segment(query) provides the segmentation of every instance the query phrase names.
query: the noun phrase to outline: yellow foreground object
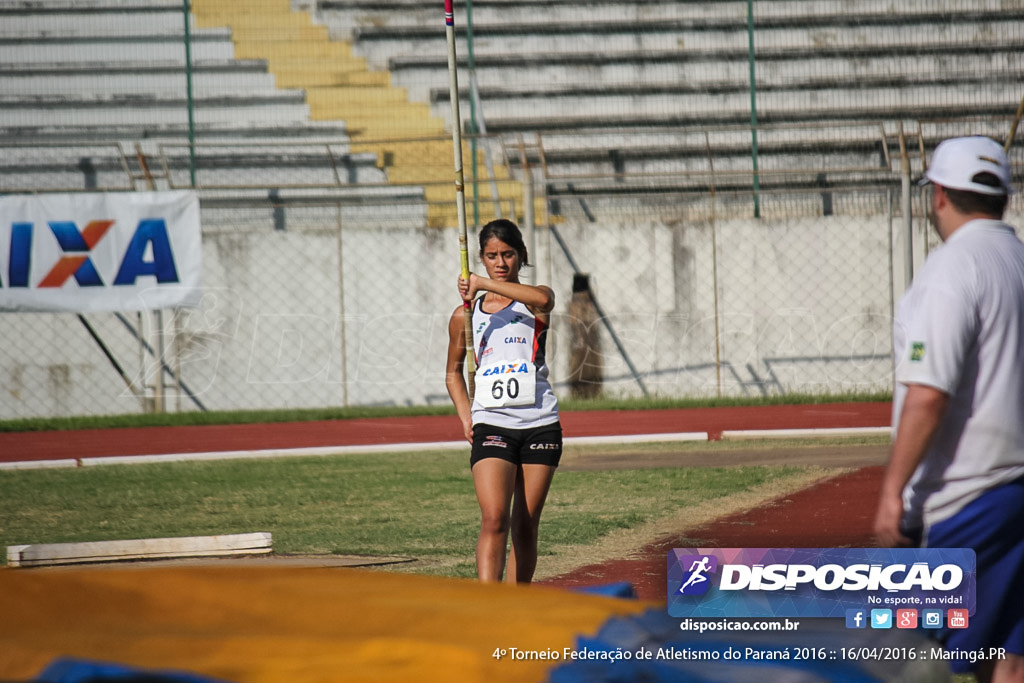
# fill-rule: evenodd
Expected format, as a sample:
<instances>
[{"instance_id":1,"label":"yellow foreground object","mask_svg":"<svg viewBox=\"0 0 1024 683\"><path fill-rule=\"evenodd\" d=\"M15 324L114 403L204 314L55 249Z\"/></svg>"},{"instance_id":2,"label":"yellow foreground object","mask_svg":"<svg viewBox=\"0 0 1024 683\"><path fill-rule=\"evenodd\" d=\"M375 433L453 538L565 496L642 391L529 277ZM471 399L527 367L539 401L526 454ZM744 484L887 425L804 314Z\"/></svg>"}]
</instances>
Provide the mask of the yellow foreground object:
<instances>
[{"instance_id":1,"label":"yellow foreground object","mask_svg":"<svg viewBox=\"0 0 1024 683\"><path fill-rule=\"evenodd\" d=\"M430 681L544 681L549 671L564 661L494 659L495 650L546 652L573 648L577 635L592 634L610 617L641 612L652 604L576 593L541 586L517 587L349 568L231 566L230 561L210 566L170 567L151 565L39 569L0 568L0 680L30 680L58 656L107 661L140 668L181 670L240 683L383 681L426 683Z\"/></svg>"}]
</instances>

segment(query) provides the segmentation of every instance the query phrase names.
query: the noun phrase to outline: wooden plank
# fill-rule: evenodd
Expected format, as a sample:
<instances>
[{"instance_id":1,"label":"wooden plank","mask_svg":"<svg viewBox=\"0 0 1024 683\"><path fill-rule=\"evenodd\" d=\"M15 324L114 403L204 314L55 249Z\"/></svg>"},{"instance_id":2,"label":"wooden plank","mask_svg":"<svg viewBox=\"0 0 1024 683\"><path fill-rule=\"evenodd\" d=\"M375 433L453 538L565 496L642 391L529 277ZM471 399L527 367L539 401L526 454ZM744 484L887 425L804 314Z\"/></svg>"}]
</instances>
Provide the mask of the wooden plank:
<instances>
[{"instance_id":1,"label":"wooden plank","mask_svg":"<svg viewBox=\"0 0 1024 683\"><path fill-rule=\"evenodd\" d=\"M266 554L272 552L272 535L267 531L254 533L189 537L27 545L9 546L7 557L8 566L17 567L135 560Z\"/></svg>"}]
</instances>

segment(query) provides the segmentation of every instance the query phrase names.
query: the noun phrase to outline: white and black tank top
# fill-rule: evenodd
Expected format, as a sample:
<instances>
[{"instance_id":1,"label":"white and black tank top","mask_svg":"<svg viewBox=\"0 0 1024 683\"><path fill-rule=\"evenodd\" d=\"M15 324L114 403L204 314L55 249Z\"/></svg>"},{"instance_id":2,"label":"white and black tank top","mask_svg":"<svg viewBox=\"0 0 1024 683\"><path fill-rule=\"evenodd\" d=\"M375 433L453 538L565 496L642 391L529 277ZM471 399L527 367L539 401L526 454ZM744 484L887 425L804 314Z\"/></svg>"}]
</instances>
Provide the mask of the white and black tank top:
<instances>
[{"instance_id":1,"label":"white and black tank top","mask_svg":"<svg viewBox=\"0 0 1024 683\"><path fill-rule=\"evenodd\" d=\"M539 320L524 303L514 301L494 314L482 311L483 296L474 301L472 317L474 349L477 367L472 408L473 424L484 423L511 429L533 428L557 422L559 418L557 401L548 379L548 369L545 356L547 325Z\"/></svg>"}]
</instances>

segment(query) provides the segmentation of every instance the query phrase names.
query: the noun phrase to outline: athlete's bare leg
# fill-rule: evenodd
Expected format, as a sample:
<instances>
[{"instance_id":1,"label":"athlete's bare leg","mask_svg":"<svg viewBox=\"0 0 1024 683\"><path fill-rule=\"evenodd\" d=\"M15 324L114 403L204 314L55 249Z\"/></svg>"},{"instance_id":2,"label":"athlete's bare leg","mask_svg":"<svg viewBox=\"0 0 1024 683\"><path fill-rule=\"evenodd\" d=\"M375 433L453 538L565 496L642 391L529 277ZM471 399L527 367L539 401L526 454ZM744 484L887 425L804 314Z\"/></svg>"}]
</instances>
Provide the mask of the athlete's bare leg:
<instances>
[{"instance_id":1,"label":"athlete's bare leg","mask_svg":"<svg viewBox=\"0 0 1024 683\"><path fill-rule=\"evenodd\" d=\"M496 582L501 580L505 565L505 560L510 524L510 508L517 477L517 466L502 459L490 457L480 460L473 466L472 471L477 498L481 512L481 520L476 552L477 571L479 580L485 582Z\"/></svg>"},{"instance_id":2,"label":"athlete's bare leg","mask_svg":"<svg viewBox=\"0 0 1024 683\"><path fill-rule=\"evenodd\" d=\"M538 530L541 515L556 468L552 466L534 464L520 466L516 482L511 517L512 549L509 556L506 581L518 583L531 583L536 568L538 553Z\"/></svg>"}]
</instances>

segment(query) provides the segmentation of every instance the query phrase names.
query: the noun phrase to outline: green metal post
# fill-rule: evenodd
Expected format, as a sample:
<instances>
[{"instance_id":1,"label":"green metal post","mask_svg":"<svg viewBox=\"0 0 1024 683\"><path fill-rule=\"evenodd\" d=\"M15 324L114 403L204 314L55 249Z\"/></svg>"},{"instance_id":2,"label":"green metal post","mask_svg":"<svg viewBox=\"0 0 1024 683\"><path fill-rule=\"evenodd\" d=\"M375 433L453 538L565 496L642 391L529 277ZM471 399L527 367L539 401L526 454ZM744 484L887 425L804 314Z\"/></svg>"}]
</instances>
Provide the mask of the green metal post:
<instances>
[{"instance_id":1,"label":"green metal post","mask_svg":"<svg viewBox=\"0 0 1024 683\"><path fill-rule=\"evenodd\" d=\"M195 126L194 115L193 82L191 50L190 11L190 0L184 0L184 36L185 58L186 89L188 117L188 127L190 186L196 188Z\"/></svg>"},{"instance_id":2,"label":"green metal post","mask_svg":"<svg viewBox=\"0 0 1024 683\"><path fill-rule=\"evenodd\" d=\"M750 101L750 116L752 139L752 156L754 203L754 218L760 218L758 158L757 121L755 69L753 0L748 0L748 22Z\"/></svg>"}]
</instances>

